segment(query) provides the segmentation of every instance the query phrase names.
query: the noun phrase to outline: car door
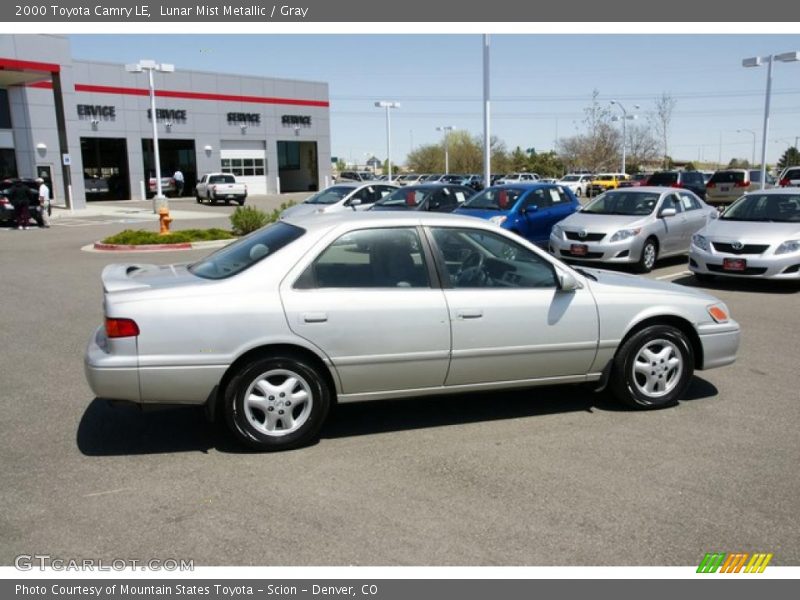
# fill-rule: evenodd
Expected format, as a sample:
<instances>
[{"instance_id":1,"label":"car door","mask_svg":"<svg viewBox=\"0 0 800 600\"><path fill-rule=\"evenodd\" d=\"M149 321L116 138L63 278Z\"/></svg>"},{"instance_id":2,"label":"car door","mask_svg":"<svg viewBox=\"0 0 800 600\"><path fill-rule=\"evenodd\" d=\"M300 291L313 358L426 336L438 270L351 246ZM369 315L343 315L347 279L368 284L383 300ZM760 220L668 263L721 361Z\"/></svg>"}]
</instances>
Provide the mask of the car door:
<instances>
[{"instance_id":1,"label":"car door","mask_svg":"<svg viewBox=\"0 0 800 600\"><path fill-rule=\"evenodd\" d=\"M524 224L523 231L520 232L525 238L534 243L541 244L545 243L549 239L549 235L552 225L548 226L551 220L551 210L552 202L549 194L545 188L537 188L527 193L518 205L517 210L520 215L520 221Z\"/></svg>"},{"instance_id":2,"label":"car door","mask_svg":"<svg viewBox=\"0 0 800 600\"><path fill-rule=\"evenodd\" d=\"M423 248L418 230L412 227L356 229L339 236L296 267L281 284L281 296L288 323L293 332L314 344L329 357L339 376L343 393L352 394L442 386L449 362L450 338L449 315L442 289L431 285L431 260Z\"/></svg>"},{"instance_id":3,"label":"car door","mask_svg":"<svg viewBox=\"0 0 800 600\"><path fill-rule=\"evenodd\" d=\"M687 252L689 248L692 236L705 226L708 220L707 214L702 209L703 206L697 197L689 192L679 192L678 195L683 209L686 222L686 226L683 231L682 246Z\"/></svg>"},{"instance_id":4,"label":"car door","mask_svg":"<svg viewBox=\"0 0 800 600\"><path fill-rule=\"evenodd\" d=\"M660 241L661 248L659 252L662 255L675 253L681 251L683 244L683 240L686 235L687 229L687 223L686 216L683 212L681 204L677 193L668 193L664 197L657 214L662 228L662 233ZM662 216L663 211L669 208L675 209L676 215L669 217Z\"/></svg>"},{"instance_id":5,"label":"car door","mask_svg":"<svg viewBox=\"0 0 800 600\"><path fill-rule=\"evenodd\" d=\"M598 317L594 300L587 287L566 293L557 289L555 267L549 260L517 242L499 233L465 227L433 227L427 230L433 245L448 307L452 333L451 361L446 381L447 386L549 378L579 378L587 373L595 358L598 341Z\"/></svg>"}]
</instances>

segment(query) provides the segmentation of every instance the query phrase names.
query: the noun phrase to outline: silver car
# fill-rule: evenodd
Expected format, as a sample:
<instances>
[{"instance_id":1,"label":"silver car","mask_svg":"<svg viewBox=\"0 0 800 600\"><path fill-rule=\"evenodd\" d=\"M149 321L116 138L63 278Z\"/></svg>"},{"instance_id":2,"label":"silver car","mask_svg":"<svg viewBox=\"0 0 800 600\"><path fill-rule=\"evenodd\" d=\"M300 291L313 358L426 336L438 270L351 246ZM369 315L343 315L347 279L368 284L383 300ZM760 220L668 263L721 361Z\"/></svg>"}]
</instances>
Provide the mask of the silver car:
<instances>
[{"instance_id":1,"label":"silver car","mask_svg":"<svg viewBox=\"0 0 800 600\"><path fill-rule=\"evenodd\" d=\"M587 188L591 181L593 176L589 174L571 173L566 175L556 182L558 184L571 190L579 198L587 195Z\"/></svg>"},{"instance_id":2,"label":"silver car","mask_svg":"<svg viewBox=\"0 0 800 600\"><path fill-rule=\"evenodd\" d=\"M399 187L391 183L375 182L364 183L360 182L342 182L329 187L309 197L302 203L288 208L281 213L281 219L305 215L369 209L376 201L380 200Z\"/></svg>"},{"instance_id":3,"label":"silver car","mask_svg":"<svg viewBox=\"0 0 800 600\"><path fill-rule=\"evenodd\" d=\"M724 304L702 291L618 273L572 269L514 234L479 219L444 214L370 211L277 221L193 264L167 266L120 264L106 266L103 273L105 323L92 336L85 355L86 378L97 397L144 404L161 403L205 405L210 414L223 413L233 434L244 443L260 449L283 449L305 444L317 436L333 403L497 390L563 383L594 382L599 390L608 384L620 400L635 408L654 408L676 403L686 389L695 369L708 369L733 363L739 342L739 327Z\"/></svg>"},{"instance_id":4,"label":"silver car","mask_svg":"<svg viewBox=\"0 0 800 600\"><path fill-rule=\"evenodd\" d=\"M778 279L800 281L800 190L788 188L775 188L745 195L728 208L720 217L693 236L689 259L689 268L699 280L710 280L715 276Z\"/></svg>"},{"instance_id":5,"label":"silver car","mask_svg":"<svg viewBox=\"0 0 800 600\"><path fill-rule=\"evenodd\" d=\"M556 224L552 229L549 242L551 252L561 258L617 264L634 264L640 272L650 272L658 258L688 253L692 235L719 215L714 208L707 205L689 190L670 188L644 186L607 191L577 212Z\"/></svg>"}]
</instances>

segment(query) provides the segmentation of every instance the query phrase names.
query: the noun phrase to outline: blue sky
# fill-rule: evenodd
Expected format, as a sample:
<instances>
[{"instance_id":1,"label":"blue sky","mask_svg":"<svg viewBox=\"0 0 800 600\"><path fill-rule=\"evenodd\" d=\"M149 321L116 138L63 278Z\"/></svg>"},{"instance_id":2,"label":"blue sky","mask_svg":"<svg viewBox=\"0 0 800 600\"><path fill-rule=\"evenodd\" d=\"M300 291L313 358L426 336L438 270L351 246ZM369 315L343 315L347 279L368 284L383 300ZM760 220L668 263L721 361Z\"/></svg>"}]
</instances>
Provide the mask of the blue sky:
<instances>
[{"instance_id":1,"label":"blue sky","mask_svg":"<svg viewBox=\"0 0 800 600\"><path fill-rule=\"evenodd\" d=\"M598 90L603 103L615 97L631 112L637 103L641 120L654 110L654 99L666 91L677 100L671 128L670 154L675 158L727 162L731 157L751 158L754 136L735 130L748 129L757 132L756 158L760 157L767 68L744 69L740 61L746 57L800 50L800 35L589 35L495 34L491 38L492 131L511 148L518 146L549 150L557 137L569 136L582 128L583 109L589 105L593 88ZM480 35L315 35L70 35L74 57L124 63L146 58L173 63L179 68L325 81L330 84L332 154L361 163L366 152L385 158L385 112L372 106L378 99L399 100L401 108L392 112L393 158L403 158L412 147L441 139L435 127L448 124L475 134L482 133L482 56ZM773 92L767 158L773 163L800 132L800 63L776 63L773 74Z\"/></svg>"}]
</instances>

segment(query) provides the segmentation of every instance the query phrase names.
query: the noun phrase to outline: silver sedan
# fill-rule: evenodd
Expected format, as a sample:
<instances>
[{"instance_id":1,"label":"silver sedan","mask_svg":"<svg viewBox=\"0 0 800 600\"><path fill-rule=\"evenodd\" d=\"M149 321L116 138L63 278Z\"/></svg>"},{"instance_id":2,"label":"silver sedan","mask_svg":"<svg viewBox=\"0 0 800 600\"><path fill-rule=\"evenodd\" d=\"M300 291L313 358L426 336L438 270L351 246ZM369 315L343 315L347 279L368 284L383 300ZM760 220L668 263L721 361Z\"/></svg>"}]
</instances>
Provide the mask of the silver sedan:
<instances>
[{"instance_id":1,"label":"silver sedan","mask_svg":"<svg viewBox=\"0 0 800 600\"><path fill-rule=\"evenodd\" d=\"M593 382L598 390L608 385L622 402L637 408L656 408L676 403L687 388L695 369L709 369L733 363L739 343L739 328L722 302L704 292L618 273L573 269L517 236L480 219L445 214L371 211L283 220L272 224L191 265L108 265L103 272L105 322L92 336L85 355L85 372L97 397L143 404L162 403L205 405L210 414L223 413L233 434L243 443L262 449L285 449L305 444L317 436L333 403L508 389L562 383Z\"/></svg>"},{"instance_id":2,"label":"silver sedan","mask_svg":"<svg viewBox=\"0 0 800 600\"><path fill-rule=\"evenodd\" d=\"M396 190L399 186L386 182L371 181L367 183L361 182L342 182L329 187L309 197L302 203L288 208L281 213L281 218L294 217L305 215L358 210L365 210L371 208L374 203Z\"/></svg>"},{"instance_id":3,"label":"silver sedan","mask_svg":"<svg viewBox=\"0 0 800 600\"><path fill-rule=\"evenodd\" d=\"M800 281L800 191L787 188L776 188L755 192L751 192L739 199L724 212L721 217L694 235L689 257L689 268L699 280L709 280L716 276L776 279Z\"/></svg>"},{"instance_id":4,"label":"silver sedan","mask_svg":"<svg viewBox=\"0 0 800 600\"><path fill-rule=\"evenodd\" d=\"M718 216L717 210L706 204L689 190L663 187L636 187L605 192L580 210L555 225L550 235L550 252L562 258L607 263L634 264L640 272L650 272L658 258L688 253L692 235Z\"/></svg>"}]
</instances>

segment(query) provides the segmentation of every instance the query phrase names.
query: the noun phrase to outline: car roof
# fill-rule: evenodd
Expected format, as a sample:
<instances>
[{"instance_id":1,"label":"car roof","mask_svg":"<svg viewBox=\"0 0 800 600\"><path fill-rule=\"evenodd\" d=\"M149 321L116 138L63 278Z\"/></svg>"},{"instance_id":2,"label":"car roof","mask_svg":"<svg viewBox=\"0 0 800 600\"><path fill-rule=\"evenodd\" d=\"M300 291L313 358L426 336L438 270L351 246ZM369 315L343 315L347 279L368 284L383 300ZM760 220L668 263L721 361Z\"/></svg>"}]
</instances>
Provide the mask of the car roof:
<instances>
[{"instance_id":1,"label":"car roof","mask_svg":"<svg viewBox=\"0 0 800 600\"><path fill-rule=\"evenodd\" d=\"M285 217L282 221L302 228L311 233L320 234L345 224L382 227L428 225L451 226L466 226L489 230L500 229L497 225L492 224L488 221L470 216L459 215L451 213L443 213L412 211L344 211L338 212Z\"/></svg>"},{"instance_id":2,"label":"car roof","mask_svg":"<svg viewBox=\"0 0 800 600\"><path fill-rule=\"evenodd\" d=\"M756 190L750 191L745 193L745 195L753 195L757 194L762 195L800 195L800 190L796 187L776 187L774 188L769 188L761 190Z\"/></svg>"}]
</instances>

